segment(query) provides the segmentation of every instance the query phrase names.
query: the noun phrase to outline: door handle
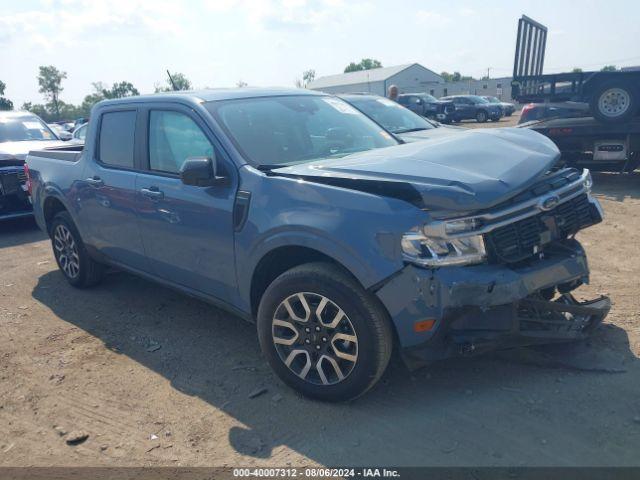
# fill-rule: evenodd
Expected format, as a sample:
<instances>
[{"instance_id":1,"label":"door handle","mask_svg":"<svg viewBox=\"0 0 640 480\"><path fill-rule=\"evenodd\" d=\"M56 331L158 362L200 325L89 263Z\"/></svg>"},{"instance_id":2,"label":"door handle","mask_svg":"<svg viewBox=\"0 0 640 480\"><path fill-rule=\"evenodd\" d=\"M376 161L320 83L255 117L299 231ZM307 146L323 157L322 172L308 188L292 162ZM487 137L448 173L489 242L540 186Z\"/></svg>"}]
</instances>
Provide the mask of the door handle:
<instances>
[{"instance_id":1,"label":"door handle","mask_svg":"<svg viewBox=\"0 0 640 480\"><path fill-rule=\"evenodd\" d=\"M164 198L164 193L157 188L152 186L153 187L146 188L142 188L140 191L143 195L151 199L156 200L160 200Z\"/></svg>"},{"instance_id":2,"label":"door handle","mask_svg":"<svg viewBox=\"0 0 640 480\"><path fill-rule=\"evenodd\" d=\"M101 178L97 176L93 176L85 179L85 182L92 186L97 187L99 187L104 186L104 182Z\"/></svg>"}]
</instances>

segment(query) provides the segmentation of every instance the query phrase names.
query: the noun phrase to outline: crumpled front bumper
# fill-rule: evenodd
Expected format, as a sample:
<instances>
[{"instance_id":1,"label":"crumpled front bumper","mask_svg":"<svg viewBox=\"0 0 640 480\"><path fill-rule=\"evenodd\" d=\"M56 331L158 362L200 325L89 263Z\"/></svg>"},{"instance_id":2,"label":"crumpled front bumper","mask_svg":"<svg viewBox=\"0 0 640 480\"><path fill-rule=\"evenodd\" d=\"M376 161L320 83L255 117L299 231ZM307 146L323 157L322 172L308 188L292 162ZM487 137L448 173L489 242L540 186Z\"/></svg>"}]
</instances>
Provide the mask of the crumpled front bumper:
<instances>
[{"instance_id":1,"label":"crumpled front bumper","mask_svg":"<svg viewBox=\"0 0 640 480\"><path fill-rule=\"evenodd\" d=\"M588 281L589 271L584 251L576 240L527 266L515 268L504 265L482 265L466 267L445 267L437 269L423 269L409 265L376 290L376 294L388 310L395 325L404 359L411 368L442 358L517 346L577 340L588 336L606 316L610 308L609 298L604 297L588 302L579 303L567 292ZM415 331L416 322L433 319L433 328L423 331ZM554 292L560 293L554 302L544 299Z\"/></svg>"}]
</instances>

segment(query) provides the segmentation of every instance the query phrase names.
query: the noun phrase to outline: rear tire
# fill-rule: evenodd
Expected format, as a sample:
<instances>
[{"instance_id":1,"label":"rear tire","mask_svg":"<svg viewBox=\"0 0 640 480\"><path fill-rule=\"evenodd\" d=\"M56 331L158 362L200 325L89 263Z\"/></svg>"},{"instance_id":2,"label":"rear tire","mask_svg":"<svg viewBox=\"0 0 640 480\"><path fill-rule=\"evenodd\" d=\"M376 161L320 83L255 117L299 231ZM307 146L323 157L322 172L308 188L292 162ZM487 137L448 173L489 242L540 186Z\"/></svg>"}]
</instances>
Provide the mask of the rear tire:
<instances>
[{"instance_id":1,"label":"rear tire","mask_svg":"<svg viewBox=\"0 0 640 480\"><path fill-rule=\"evenodd\" d=\"M104 266L90 257L69 212L63 211L55 215L51 223L50 232L54 256L60 270L70 284L77 288L85 288L95 285L101 281L104 273Z\"/></svg>"},{"instance_id":2,"label":"rear tire","mask_svg":"<svg viewBox=\"0 0 640 480\"><path fill-rule=\"evenodd\" d=\"M476 114L476 121L479 123L483 123L487 122L488 117L487 112L483 110L479 110Z\"/></svg>"},{"instance_id":3,"label":"rear tire","mask_svg":"<svg viewBox=\"0 0 640 480\"><path fill-rule=\"evenodd\" d=\"M622 83L618 80L605 82L595 89L591 98L590 105L591 114L599 121L605 123L621 123L631 119L638 109L638 95L629 83Z\"/></svg>"},{"instance_id":4,"label":"rear tire","mask_svg":"<svg viewBox=\"0 0 640 480\"><path fill-rule=\"evenodd\" d=\"M283 382L305 396L325 401L347 401L362 395L376 383L385 371L392 352L393 334L388 315L375 297L364 289L340 267L326 263L311 263L296 267L280 275L266 290L260 302L257 321L258 334L261 348L270 365Z\"/></svg>"}]
</instances>

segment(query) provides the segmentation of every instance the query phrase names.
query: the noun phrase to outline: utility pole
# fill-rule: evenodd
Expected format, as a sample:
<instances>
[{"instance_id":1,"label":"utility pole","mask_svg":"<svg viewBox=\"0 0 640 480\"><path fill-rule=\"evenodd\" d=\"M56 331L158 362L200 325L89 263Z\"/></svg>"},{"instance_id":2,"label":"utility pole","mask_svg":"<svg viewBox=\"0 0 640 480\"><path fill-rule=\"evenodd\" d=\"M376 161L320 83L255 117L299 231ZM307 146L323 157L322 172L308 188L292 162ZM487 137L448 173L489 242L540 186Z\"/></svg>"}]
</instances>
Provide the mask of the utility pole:
<instances>
[{"instance_id":1,"label":"utility pole","mask_svg":"<svg viewBox=\"0 0 640 480\"><path fill-rule=\"evenodd\" d=\"M487 67L487 80L491 79L490 78L490 70L493 68L491 67Z\"/></svg>"}]
</instances>

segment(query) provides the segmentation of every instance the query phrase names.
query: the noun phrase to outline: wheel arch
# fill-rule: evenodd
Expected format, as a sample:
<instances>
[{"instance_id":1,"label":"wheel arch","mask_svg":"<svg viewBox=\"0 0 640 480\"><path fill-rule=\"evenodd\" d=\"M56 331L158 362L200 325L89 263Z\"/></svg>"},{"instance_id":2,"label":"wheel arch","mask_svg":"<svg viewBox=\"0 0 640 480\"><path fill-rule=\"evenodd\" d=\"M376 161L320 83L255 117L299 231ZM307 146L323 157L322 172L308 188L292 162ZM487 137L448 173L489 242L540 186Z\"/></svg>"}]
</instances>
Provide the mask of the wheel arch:
<instances>
[{"instance_id":1,"label":"wheel arch","mask_svg":"<svg viewBox=\"0 0 640 480\"><path fill-rule=\"evenodd\" d=\"M50 195L45 198L42 205L42 213L45 227L48 234L51 235L50 229L52 221L56 214L62 211L66 211L70 213L69 209L59 197L55 195Z\"/></svg>"},{"instance_id":2,"label":"wheel arch","mask_svg":"<svg viewBox=\"0 0 640 480\"><path fill-rule=\"evenodd\" d=\"M336 266L357 282L361 284L357 277L342 263L333 257L315 248L299 245L282 245L274 248L265 253L256 264L251 277L250 288L250 300L251 314L255 318L261 298L267 288L278 276L294 267L309 263L320 262L325 262Z\"/></svg>"}]
</instances>

